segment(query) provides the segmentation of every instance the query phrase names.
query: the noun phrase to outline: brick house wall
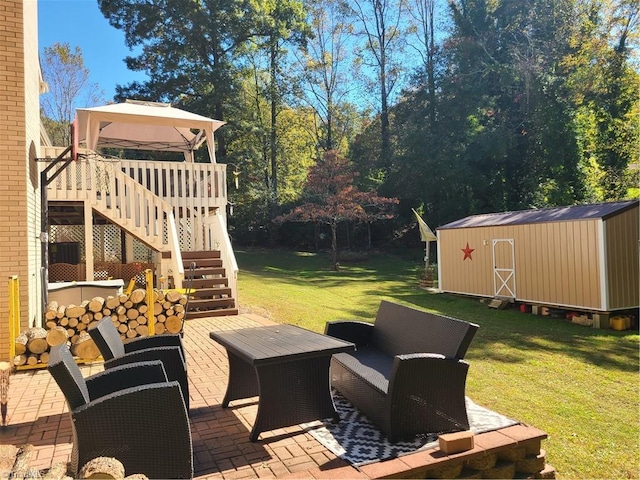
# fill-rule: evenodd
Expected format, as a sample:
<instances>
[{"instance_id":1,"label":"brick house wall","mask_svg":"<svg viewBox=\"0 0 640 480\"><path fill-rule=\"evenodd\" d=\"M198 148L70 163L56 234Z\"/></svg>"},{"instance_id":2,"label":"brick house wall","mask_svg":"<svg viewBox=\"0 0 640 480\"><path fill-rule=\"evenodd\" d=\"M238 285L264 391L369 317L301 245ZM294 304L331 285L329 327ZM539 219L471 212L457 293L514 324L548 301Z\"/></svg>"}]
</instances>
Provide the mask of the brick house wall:
<instances>
[{"instance_id":1,"label":"brick house wall","mask_svg":"<svg viewBox=\"0 0 640 480\"><path fill-rule=\"evenodd\" d=\"M39 235L40 225L40 193L36 159L40 150L40 131L39 108L40 81L37 34L37 2L28 0L3 0L0 4L0 330L0 359L8 360L9 345L8 304L8 277L18 275L20 283L20 329L41 323L39 266L41 262Z\"/></svg>"}]
</instances>

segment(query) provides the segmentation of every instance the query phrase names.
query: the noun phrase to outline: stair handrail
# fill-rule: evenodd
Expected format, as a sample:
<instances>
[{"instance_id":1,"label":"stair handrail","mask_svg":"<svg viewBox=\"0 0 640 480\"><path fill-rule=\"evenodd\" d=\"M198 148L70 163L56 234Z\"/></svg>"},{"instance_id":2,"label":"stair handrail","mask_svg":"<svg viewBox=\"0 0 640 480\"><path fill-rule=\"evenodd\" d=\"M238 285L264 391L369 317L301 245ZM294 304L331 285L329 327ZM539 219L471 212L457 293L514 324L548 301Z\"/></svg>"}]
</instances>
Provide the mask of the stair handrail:
<instances>
[{"instance_id":1,"label":"stair handrail","mask_svg":"<svg viewBox=\"0 0 640 480\"><path fill-rule=\"evenodd\" d=\"M197 266L196 261L191 261L189 268L189 273L187 277L187 286L185 291L186 299L186 303L184 307L184 312L185 314L182 319L182 328L184 328L185 319L188 314L189 303L191 296L195 270Z\"/></svg>"},{"instance_id":2,"label":"stair handrail","mask_svg":"<svg viewBox=\"0 0 640 480\"><path fill-rule=\"evenodd\" d=\"M110 189L105 195L95 196L95 205L100 204L102 211L114 211L119 210L120 217L125 218L128 222L117 222L117 215L110 216L110 218L151 247L159 251L169 251L171 255L170 263L175 288L182 288L184 273L176 224L172 206L125 173L119 168L112 168L103 175L107 180ZM96 167L91 169L96 178L96 191L100 186L98 176L100 171L99 162L109 162L96 153L95 158ZM145 228L142 223L146 223L147 233L153 241L136 234L135 228ZM164 221L166 217L167 248L165 248L164 239ZM127 225L129 221L135 222L130 230ZM114 197L116 202L115 209L111 208ZM118 192L118 187L124 191L124 196ZM116 192L114 196L110 194Z\"/></svg>"},{"instance_id":3,"label":"stair handrail","mask_svg":"<svg viewBox=\"0 0 640 480\"><path fill-rule=\"evenodd\" d=\"M180 245L172 206L119 169L112 167L120 160L108 160L92 150L81 149L80 161L71 163L64 174L59 176L50 186L50 199L80 200L87 201L98 211L153 249L162 252L171 252L170 262L176 288L181 288L184 272L180 250ZM166 218L166 226L167 244L164 243L165 227Z\"/></svg>"},{"instance_id":4,"label":"stair handrail","mask_svg":"<svg viewBox=\"0 0 640 480\"><path fill-rule=\"evenodd\" d=\"M226 219L220 214L214 214L209 216L207 220L212 228L213 237L219 245L213 245L209 247L214 250L220 250L223 263L228 269L229 273L227 276L232 297L236 299L236 306L238 303L238 290L237 288L238 266L226 225Z\"/></svg>"}]
</instances>

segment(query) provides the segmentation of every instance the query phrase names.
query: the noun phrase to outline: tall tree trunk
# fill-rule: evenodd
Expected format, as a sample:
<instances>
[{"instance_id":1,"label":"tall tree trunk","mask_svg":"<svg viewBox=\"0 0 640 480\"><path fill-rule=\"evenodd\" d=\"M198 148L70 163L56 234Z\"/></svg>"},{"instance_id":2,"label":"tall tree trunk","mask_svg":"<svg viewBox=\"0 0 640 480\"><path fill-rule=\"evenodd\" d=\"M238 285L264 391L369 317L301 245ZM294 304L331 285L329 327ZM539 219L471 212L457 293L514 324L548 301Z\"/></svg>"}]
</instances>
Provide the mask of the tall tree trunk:
<instances>
[{"instance_id":1,"label":"tall tree trunk","mask_svg":"<svg viewBox=\"0 0 640 480\"><path fill-rule=\"evenodd\" d=\"M278 189L277 180L277 137L276 133L277 113L277 80L276 76L277 64L277 47L275 39L272 35L270 46L270 67L271 111L270 153L271 169L271 177L272 199L273 203L277 205L278 201L277 193Z\"/></svg>"},{"instance_id":2,"label":"tall tree trunk","mask_svg":"<svg viewBox=\"0 0 640 480\"><path fill-rule=\"evenodd\" d=\"M386 86L387 77L386 74L386 63L383 56L380 64L381 114L381 156L383 166L385 169L390 167L390 161L391 157L390 146L389 119L388 104L388 94Z\"/></svg>"},{"instance_id":3,"label":"tall tree trunk","mask_svg":"<svg viewBox=\"0 0 640 480\"><path fill-rule=\"evenodd\" d=\"M334 150L332 129L333 127L332 123L333 117L333 105L330 99L327 102L327 119L326 147L325 151Z\"/></svg>"},{"instance_id":4,"label":"tall tree trunk","mask_svg":"<svg viewBox=\"0 0 640 480\"><path fill-rule=\"evenodd\" d=\"M339 267L337 257L337 222L332 221L331 225L332 241L332 263L334 271L338 271Z\"/></svg>"},{"instance_id":5,"label":"tall tree trunk","mask_svg":"<svg viewBox=\"0 0 640 480\"><path fill-rule=\"evenodd\" d=\"M435 125L436 115L435 67L435 42L434 38L435 34L434 25L434 14L435 2L431 0L426 7L427 19L428 42L424 42L428 44L427 57L427 75L428 89L429 107L428 105L429 117L431 126Z\"/></svg>"},{"instance_id":6,"label":"tall tree trunk","mask_svg":"<svg viewBox=\"0 0 640 480\"><path fill-rule=\"evenodd\" d=\"M227 156L227 150L225 138L223 131L218 131L216 134L217 157L223 158ZM223 104L221 100L216 102L214 106L215 118L224 121L224 115Z\"/></svg>"}]
</instances>

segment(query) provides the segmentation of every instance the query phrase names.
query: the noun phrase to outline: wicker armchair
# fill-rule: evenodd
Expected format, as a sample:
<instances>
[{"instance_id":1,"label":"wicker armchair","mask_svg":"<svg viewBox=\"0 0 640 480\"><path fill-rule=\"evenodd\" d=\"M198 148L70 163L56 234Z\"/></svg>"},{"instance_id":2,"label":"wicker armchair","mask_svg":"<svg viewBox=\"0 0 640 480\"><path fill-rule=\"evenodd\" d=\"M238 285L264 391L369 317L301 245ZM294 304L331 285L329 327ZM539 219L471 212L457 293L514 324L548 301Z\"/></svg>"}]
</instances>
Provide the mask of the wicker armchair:
<instances>
[{"instance_id":1,"label":"wicker armchair","mask_svg":"<svg viewBox=\"0 0 640 480\"><path fill-rule=\"evenodd\" d=\"M367 416L392 442L419 434L459 431L469 429L465 398L465 388L468 364L462 360L478 327L474 324L426 312L382 300L374 323L347 321L328 322L325 329L325 334L356 343L356 352L334 354L331 363L331 385Z\"/></svg>"},{"instance_id":2,"label":"wicker armchair","mask_svg":"<svg viewBox=\"0 0 640 480\"><path fill-rule=\"evenodd\" d=\"M48 368L64 395L69 408L73 438L73 445L70 468L75 477L85 463L99 456L115 457L124 465L126 474L143 474L150 478L193 478L193 455L189 421L178 383L168 381L161 362L157 361L125 365L84 378L65 343L51 348ZM161 438L170 440L160 442Z\"/></svg>"},{"instance_id":3,"label":"wicker armchair","mask_svg":"<svg viewBox=\"0 0 640 480\"><path fill-rule=\"evenodd\" d=\"M135 362L154 360L162 361L169 380L177 381L180 385L187 411L189 410L189 392L186 357L181 337L176 334L166 334L142 337L136 338L123 342L118 331L114 325L111 317L107 316L88 329L89 334L96 344L104 360L105 369L109 369L119 365Z\"/></svg>"}]
</instances>

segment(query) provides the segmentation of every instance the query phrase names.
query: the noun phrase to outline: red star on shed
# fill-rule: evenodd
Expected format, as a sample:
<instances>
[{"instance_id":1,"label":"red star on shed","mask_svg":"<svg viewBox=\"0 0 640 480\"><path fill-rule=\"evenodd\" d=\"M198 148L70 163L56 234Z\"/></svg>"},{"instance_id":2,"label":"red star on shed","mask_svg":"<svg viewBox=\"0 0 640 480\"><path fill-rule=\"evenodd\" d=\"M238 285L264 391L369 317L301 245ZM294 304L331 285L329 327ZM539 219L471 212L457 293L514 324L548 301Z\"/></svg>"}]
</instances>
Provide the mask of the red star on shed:
<instances>
[{"instance_id":1,"label":"red star on shed","mask_svg":"<svg viewBox=\"0 0 640 480\"><path fill-rule=\"evenodd\" d=\"M469 247L468 241L466 244L466 248L460 250L465 253L464 254L463 261L467 259L468 257L471 261L472 259L471 253L476 249L474 249Z\"/></svg>"}]
</instances>

